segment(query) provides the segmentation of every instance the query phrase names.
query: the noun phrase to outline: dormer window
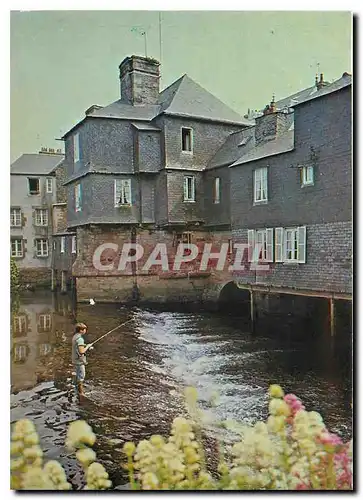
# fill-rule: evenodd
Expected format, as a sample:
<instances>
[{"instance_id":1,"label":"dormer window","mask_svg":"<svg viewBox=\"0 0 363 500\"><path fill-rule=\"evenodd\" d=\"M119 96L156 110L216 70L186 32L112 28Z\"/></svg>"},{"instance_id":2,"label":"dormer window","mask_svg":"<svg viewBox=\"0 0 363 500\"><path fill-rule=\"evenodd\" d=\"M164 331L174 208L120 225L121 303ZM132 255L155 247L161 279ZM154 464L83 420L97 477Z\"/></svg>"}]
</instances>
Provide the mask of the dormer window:
<instances>
[{"instance_id":1,"label":"dormer window","mask_svg":"<svg viewBox=\"0 0 363 500\"><path fill-rule=\"evenodd\" d=\"M193 132L191 128L186 128L182 127L181 131L182 151L185 152L192 153L193 149L193 136L192 132Z\"/></svg>"}]
</instances>

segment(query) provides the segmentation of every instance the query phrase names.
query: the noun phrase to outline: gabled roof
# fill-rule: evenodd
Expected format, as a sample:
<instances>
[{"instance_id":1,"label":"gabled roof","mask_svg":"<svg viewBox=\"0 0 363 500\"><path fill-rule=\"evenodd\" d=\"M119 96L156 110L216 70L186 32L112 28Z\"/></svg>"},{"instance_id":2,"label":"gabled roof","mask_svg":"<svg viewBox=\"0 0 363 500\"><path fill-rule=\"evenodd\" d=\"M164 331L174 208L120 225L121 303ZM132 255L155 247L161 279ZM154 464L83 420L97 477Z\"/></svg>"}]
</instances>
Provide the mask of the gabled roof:
<instances>
[{"instance_id":1,"label":"gabled roof","mask_svg":"<svg viewBox=\"0 0 363 500\"><path fill-rule=\"evenodd\" d=\"M218 122L227 122L247 126L251 123L230 108L216 97L201 86L185 74L178 80L160 94L159 99L161 107L161 112L171 115L183 116L193 118L200 118Z\"/></svg>"},{"instance_id":2,"label":"gabled roof","mask_svg":"<svg viewBox=\"0 0 363 500\"><path fill-rule=\"evenodd\" d=\"M59 166L62 161L63 163L64 155L56 154L46 154L43 153L39 154L24 154L12 163L10 173L20 175L49 175L53 171L55 167Z\"/></svg>"}]
</instances>

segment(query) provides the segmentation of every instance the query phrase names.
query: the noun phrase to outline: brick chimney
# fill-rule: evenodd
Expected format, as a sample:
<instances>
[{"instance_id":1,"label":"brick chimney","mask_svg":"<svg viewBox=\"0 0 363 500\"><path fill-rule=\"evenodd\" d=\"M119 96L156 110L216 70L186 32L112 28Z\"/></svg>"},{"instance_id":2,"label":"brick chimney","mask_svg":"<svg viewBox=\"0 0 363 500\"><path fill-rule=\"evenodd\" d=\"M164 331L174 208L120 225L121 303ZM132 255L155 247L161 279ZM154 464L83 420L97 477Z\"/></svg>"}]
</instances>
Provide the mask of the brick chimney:
<instances>
[{"instance_id":1,"label":"brick chimney","mask_svg":"<svg viewBox=\"0 0 363 500\"><path fill-rule=\"evenodd\" d=\"M265 107L263 111L263 115L255 118L255 141L256 145L275 139L279 136L286 132L292 123L292 114L277 110L274 95L270 103L270 104Z\"/></svg>"},{"instance_id":2,"label":"brick chimney","mask_svg":"<svg viewBox=\"0 0 363 500\"><path fill-rule=\"evenodd\" d=\"M121 94L121 99L123 103L134 105L150 105L157 104L159 93L159 77L160 79L159 69L160 63L154 59L134 55L124 59L119 66L119 71Z\"/></svg>"},{"instance_id":3,"label":"brick chimney","mask_svg":"<svg viewBox=\"0 0 363 500\"><path fill-rule=\"evenodd\" d=\"M315 82L316 88L319 90L324 87L328 85L328 82L325 82L324 79L323 73L320 74L320 78L318 81L318 75L316 75Z\"/></svg>"}]
</instances>

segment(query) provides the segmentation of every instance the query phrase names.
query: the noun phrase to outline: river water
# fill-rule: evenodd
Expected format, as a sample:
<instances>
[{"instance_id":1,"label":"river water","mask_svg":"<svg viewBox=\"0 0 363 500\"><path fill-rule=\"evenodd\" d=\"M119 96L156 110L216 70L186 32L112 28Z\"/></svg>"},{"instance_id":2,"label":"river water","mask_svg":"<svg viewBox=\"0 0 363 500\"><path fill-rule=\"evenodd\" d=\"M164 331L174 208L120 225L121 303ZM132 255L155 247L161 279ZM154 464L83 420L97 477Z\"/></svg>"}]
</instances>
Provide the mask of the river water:
<instances>
[{"instance_id":1,"label":"river water","mask_svg":"<svg viewBox=\"0 0 363 500\"><path fill-rule=\"evenodd\" d=\"M12 315L11 421L26 417L33 420L39 433L46 458L60 460L76 489L82 485L82 475L74 457L64 446L67 424L78 418L87 419L97 435L96 453L107 469L115 486L123 484L128 480L119 465L123 459L121 449L126 440L137 441L156 433L167 434L172 418L184 412L183 390L188 385L197 387L200 405L205 411L205 427L207 435L214 436L220 432L216 426L217 421L231 419L253 422L266 416L267 390L270 383L280 383L286 391L296 393L303 401L308 410L319 411L330 429L345 438L352 437L352 411L351 340L350 331L343 332L344 343L335 346L325 334L312 338L295 339L293 334L287 336L273 335L274 324L267 334L259 333L252 335L242 318L199 312L170 312L135 308L127 309L116 305L80 304L74 307L69 297L37 293L22 298L17 312ZM132 318L131 322L97 343L88 357L86 388L87 399L80 404L75 396L72 383L71 340L75 320L85 322L89 328L86 341L91 342L120 323ZM212 407L209 400L215 391L219 396L219 406Z\"/></svg>"}]
</instances>

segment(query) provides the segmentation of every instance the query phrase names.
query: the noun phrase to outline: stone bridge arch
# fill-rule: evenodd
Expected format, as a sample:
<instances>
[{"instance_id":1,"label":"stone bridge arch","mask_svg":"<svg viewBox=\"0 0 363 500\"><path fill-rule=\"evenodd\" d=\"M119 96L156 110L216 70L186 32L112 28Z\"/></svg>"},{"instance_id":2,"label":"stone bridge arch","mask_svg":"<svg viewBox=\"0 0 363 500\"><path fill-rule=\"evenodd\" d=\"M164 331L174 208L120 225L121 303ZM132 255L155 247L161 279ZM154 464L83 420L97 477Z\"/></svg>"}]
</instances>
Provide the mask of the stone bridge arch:
<instances>
[{"instance_id":1,"label":"stone bridge arch","mask_svg":"<svg viewBox=\"0 0 363 500\"><path fill-rule=\"evenodd\" d=\"M205 290L203 301L207 304L211 305L214 309L223 312L235 313L239 316L246 316L248 319L250 312L250 294L249 290L239 288L235 281L231 280L232 281L216 283Z\"/></svg>"}]
</instances>

